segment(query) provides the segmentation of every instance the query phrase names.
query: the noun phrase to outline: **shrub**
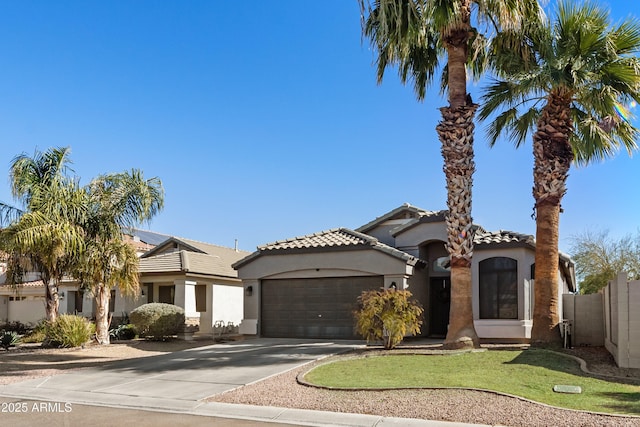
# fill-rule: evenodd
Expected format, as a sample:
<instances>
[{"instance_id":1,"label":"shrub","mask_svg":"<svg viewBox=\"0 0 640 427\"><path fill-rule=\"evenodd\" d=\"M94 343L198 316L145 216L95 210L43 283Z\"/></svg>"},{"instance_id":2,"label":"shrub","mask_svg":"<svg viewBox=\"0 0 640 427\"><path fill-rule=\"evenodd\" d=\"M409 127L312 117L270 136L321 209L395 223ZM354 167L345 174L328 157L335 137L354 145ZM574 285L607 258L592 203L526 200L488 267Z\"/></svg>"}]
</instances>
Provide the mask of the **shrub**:
<instances>
[{"instance_id":1,"label":"shrub","mask_svg":"<svg viewBox=\"0 0 640 427\"><path fill-rule=\"evenodd\" d=\"M184 328L185 317L183 308L174 305L161 303L149 303L132 310L129 317L131 322L140 335L149 338L157 340L163 340L177 334Z\"/></svg>"},{"instance_id":2,"label":"shrub","mask_svg":"<svg viewBox=\"0 0 640 427\"><path fill-rule=\"evenodd\" d=\"M41 343L46 340L46 331L47 325L46 321L42 320L42 321L38 322L28 334L22 337L22 343Z\"/></svg>"},{"instance_id":3,"label":"shrub","mask_svg":"<svg viewBox=\"0 0 640 427\"><path fill-rule=\"evenodd\" d=\"M135 338L137 334L135 327L131 324L121 324L114 328L109 331L110 337L117 340L131 340Z\"/></svg>"},{"instance_id":4,"label":"shrub","mask_svg":"<svg viewBox=\"0 0 640 427\"><path fill-rule=\"evenodd\" d=\"M0 329L9 332L14 332L19 335L25 335L31 332L33 328L30 324L26 324L19 321L14 321L6 323Z\"/></svg>"},{"instance_id":5,"label":"shrub","mask_svg":"<svg viewBox=\"0 0 640 427\"><path fill-rule=\"evenodd\" d=\"M91 339L91 337L95 332L95 325L85 318L80 316L64 314L57 317L55 322L47 324L46 329L46 340L49 345L56 347L76 347L84 344Z\"/></svg>"},{"instance_id":6,"label":"shrub","mask_svg":"<svg viewBox=\"0 0 640 427\"><path fill-rule=\"evenodd\" d=\"M421 330L423 309L416 300L410 300L412 295L409 291L397 290L384 290L380 291L363 291L358 299L359 310L355 312L357 332L369 342L383 340L385 349L392 349L400 343L406 334L417 335Z\"/></svg>"},{"instance_id":7,"label":"shrub","mask_svg":"<svg viewBox=\"0 0 640 427\"><path fill-rule=\"evenodd\" d=\"M14 331L4 331L0 336L0 346L6 350L16 345L20 342L20 336Z\"/></svg>"}]
</instances>

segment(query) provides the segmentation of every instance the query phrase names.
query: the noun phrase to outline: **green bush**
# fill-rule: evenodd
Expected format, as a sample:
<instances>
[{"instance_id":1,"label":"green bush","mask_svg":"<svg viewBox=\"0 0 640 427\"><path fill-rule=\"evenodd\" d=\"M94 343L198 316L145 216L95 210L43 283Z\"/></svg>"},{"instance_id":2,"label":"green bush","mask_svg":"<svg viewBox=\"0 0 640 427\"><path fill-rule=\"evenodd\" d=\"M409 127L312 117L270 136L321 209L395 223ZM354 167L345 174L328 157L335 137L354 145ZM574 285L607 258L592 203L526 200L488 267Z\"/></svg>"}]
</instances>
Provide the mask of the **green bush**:
<instances>
[{"instance_id":1,"label":"green bush","mask_svg":"<svg viewBox=\"0 0 640 427\"><path fill-rule=\"evenodd\" d=\"M114 328L109 331L110 337L116 340L131 340L135 338L137 334L135 327L131 324L121 324Z\"/></svg>"},{"instance_id":2,"label":"green bush","mask_svg":"<svg viewBox=\"0 0 640 427\"><path fill-rule=\"evenodd\" d=\"M26 335L32 331L33 327L31 324L26 324L19 321L12 321L6 323L0 327L0 331L1 330L8 332L14 332L19 335Z\"/></svg>"},{"instance_id":3,"label":"green bush","mask_svg":"<svg viewBox=\"0 0 640 427\"><path fill-rule=\"evenodd\" d=\"M380 291L363 291L358 299L359 310L354 313L356 320L356 331L369 342L382 340L384 345L385 349L392 349L400 343L406 334L417 335L421 330L423 309L416 300L410 300L412 295L409 291L399 290L384 290Z\"/></svg>"},{"instance_id":4,"label":"green bush","mask_svg":"<svg viewBox=\"0 0 640 427\"><path fill-rule=\"evenodd\" d=\"M46 335L47 321L43 320L38 322L28 334L22 337L22 343L43 343L46 339Z\"/></svg>"},{"instance_id":5,"label":"green bush","mask_svg":"<svg viewBox=\"0 0 640 427\"><path fill-rule=\"evenodd\" d=\"M84 344L91 339L91 337L95 332L95 325L85 318L80 316L64 314L57 317L55 322L47 324L46 329L46 338L47 344L56 347L76 347Z\"/></svg>"},{"instance_id":6,"label":"green bush","mask_svg":"<svg viewBox=\"0 0 640 427\"><path fill-rule=\"evenodd\" d=\"M156 340L163 340L177 334L184 328L185 317L183 308L174 305L161 303L149 303L141 306L131 311L129 318L135 328L141 336Z\"/></svg>"},{"instance_id":7,"label":"green bush","mask_svg":"<svg viewBox=\"0 0 640 427\"><path fill-rule=\"evenodd\" d=\"M0 346L6 350L16 345L20 342L20 336L14 331L4 331L0 336Z\"/></svg>"}]
</instances>

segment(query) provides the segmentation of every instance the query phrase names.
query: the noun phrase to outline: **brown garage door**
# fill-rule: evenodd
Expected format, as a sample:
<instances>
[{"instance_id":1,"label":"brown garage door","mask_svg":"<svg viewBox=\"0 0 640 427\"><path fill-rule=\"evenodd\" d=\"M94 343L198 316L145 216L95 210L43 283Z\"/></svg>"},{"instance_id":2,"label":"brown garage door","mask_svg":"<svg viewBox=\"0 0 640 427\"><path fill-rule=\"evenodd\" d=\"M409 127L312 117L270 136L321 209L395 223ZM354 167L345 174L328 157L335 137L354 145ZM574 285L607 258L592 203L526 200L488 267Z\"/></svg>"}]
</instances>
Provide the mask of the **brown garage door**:
<instances>
[{"instance_id":1,"label":"brown garage door","mask_svg":"<svg viewBox=\"0 0 640 427\"><path fill-rule=\"evenodd\" d=\"M353 312L357 304L357 299L363 290L378 289L383 286L383 276L359 277L263 280L261 288L261 335L267 337L355 339Z\"/></svg>"}]
</instances>

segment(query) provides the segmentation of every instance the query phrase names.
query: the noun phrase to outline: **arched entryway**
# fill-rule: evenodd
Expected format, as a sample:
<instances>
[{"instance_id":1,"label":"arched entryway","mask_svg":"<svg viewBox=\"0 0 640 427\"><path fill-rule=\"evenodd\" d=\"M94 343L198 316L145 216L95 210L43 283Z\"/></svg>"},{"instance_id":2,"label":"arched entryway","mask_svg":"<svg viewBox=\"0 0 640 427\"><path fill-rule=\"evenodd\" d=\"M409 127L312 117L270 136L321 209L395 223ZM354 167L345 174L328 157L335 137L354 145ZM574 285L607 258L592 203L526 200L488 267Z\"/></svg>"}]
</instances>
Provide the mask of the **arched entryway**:
<instances>
[{"instance_id":1,"label":"arched entryway","mask_svg":"<svg viewBox=\"0 0 640 427\"><path fill-rule=\"evenodd\" d=\"M426 285L428 288L428 300L425 306L426 313L425 317L426 325L425 332L427 336L434 337L446 337L449 322L451 287L449 260L448 254L445 246L445 242L437 240L423 243L420 247L420 258L428 262L428 276Z\"/></svg>"}]
</instances>

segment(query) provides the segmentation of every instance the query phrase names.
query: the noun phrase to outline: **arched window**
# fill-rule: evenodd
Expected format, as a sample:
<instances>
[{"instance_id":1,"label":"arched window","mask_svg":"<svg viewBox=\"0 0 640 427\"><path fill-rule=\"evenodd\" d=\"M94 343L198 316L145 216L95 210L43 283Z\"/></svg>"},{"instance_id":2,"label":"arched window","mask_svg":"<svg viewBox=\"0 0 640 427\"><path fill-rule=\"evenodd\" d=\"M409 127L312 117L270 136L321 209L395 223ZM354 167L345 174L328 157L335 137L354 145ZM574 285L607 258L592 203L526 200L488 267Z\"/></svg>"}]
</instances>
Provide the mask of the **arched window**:
<instances>
[{"instance_id":1,"label":"arched window","mask_svg":"<svg viewBox=\"0 0 640 427\"><path fill-rule=\"evenodd\" d=\"M480 307L480 319L518 319L518 313L517 280L518 275L517 268L517 260L505 257L495 257L484 260L479 263L479 285Z\"/></svg>"}]
</instances>

